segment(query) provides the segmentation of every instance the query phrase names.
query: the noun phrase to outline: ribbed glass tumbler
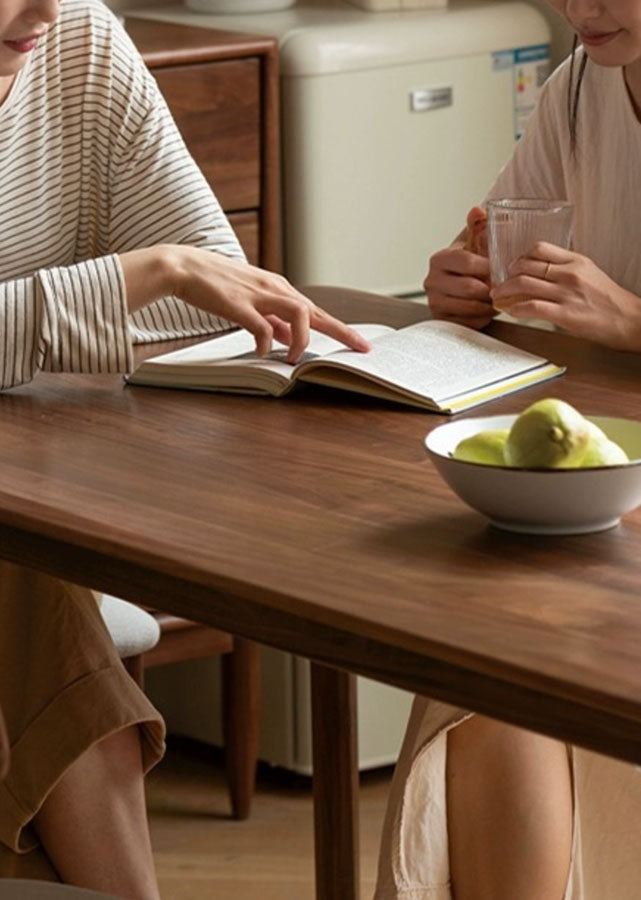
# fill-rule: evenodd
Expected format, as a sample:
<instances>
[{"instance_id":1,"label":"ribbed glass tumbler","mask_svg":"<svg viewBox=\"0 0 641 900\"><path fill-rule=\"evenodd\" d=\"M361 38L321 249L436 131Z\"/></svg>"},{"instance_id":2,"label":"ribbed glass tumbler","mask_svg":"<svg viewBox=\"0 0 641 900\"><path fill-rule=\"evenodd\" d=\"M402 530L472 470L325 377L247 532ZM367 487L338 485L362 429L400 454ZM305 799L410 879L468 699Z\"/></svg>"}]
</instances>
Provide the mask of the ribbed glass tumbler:
<instances>
[{"instance_id":1,"label":"ribbed glass tumbler","mask_svg":"<svg viewBox=\"0 0 641 900\"><path fill-rule=\"evenodd\" d=\"M507 279L510 266L519 258L530 253L537 242L544 241L567 249L570 244L573 210L572 204L564 201L549 199L499 199L488 201L488 240L491 284L497 286ZM501 300L500 309L506 309L515 303L526 298L521 295Z\"/></svg>"}]
</instances>

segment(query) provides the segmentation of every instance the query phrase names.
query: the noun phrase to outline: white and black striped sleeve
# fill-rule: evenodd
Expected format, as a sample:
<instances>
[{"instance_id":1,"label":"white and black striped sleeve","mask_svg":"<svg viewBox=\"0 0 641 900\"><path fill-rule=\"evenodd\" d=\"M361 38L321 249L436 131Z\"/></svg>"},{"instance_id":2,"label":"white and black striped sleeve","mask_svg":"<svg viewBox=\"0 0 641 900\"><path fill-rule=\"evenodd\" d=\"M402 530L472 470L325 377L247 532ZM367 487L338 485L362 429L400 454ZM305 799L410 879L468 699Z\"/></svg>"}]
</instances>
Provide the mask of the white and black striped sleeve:
<instances>
[{"instance_id":1,"label":"white and black striped sleeve","mask_svg":"<svg viewBox=\"0 0 641 900\"><path fill-rule=\"evenodd\" d=\"M0 284L0 306L2 310L0 390L31 381L38 370L56 372L114 373L128 371L132 364L131 343L127 336L127 313L123 280L117 256L109 256L73 265L40 270L32 276Z\"/></svg>"}]
</instances>

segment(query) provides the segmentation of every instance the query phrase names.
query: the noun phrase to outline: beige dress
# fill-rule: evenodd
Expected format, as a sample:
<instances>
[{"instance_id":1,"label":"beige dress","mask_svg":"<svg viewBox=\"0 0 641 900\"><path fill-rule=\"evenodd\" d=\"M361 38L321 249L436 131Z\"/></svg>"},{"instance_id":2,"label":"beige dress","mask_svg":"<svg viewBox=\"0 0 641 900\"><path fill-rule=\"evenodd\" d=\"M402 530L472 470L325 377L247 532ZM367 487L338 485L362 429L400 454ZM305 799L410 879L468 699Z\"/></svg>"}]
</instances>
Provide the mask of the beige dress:
<instances>
[{"instance_id":1,"label":"beige dress","mask_svg":"<svg viewBox=\"0 0 641 900\"><path fill-rule=\"evenodd\" d=\"M377 886L373 900L453 900L450 881L447 822L445 769L448 731L470 717L470 713L426 698L416 697L393 781L382 836ZM641 773L637 767L576 748L569 748L573 784L574 820L571 868L563 900L638 900L641 896Z\"/></svg>"},{"instance_id":2,"label":"beige dress","mask_svg":"<svg viewBox=\"0 0 641 900\"><path fill-rule=\"evenodd\" d=\"M0 561L0 698L11 746L10 773L0 785L0 876L55 878L31 825L32 819L62 774L86 749L109 734L133 724L140 726L144 770L151 768L163 755L165 733L162 718L124 669L104 625L93 592L28 569Z\"/></svg>"}]
</instances>

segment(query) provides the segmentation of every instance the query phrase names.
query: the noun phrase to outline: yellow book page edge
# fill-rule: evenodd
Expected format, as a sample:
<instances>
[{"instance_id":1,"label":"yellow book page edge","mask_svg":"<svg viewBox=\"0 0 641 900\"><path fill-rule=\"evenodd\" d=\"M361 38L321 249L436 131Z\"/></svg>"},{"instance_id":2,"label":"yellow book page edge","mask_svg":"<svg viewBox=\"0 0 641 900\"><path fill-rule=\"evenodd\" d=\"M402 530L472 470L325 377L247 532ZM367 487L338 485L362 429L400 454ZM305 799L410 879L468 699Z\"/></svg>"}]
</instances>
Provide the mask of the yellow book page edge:
<instances>
[{"instance_id":1,"label":"yellow book page edge","mask_svg":"<svg viewBox=\"0 0 641 900\"><path fill-rule=\"evenodd\" d=\"M453 412L489 401L501 395L516 392L537 382L561 375L566 371L565 367L550 365L515 381L510 381L508 385L500 384L486 390L467 395L465 399L442 405Z\"/></svg>"}]
</instances>

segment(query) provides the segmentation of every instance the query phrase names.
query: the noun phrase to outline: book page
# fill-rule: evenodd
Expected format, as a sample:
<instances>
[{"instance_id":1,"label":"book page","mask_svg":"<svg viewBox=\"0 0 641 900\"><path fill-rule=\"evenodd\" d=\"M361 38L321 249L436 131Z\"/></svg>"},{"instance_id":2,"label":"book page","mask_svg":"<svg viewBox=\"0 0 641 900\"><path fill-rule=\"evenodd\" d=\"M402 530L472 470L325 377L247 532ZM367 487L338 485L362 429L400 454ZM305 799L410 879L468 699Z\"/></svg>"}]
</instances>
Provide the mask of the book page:
<instances>
[{"instance_id":1,"label":"book page","mask_svg":"<svg viewBox=\"0 0 641 900\"><path fill-rule=\"evenodd\" d=\"M254 336L246 329L238 329L186 347L145 360L128 379L132 383L157 383L193 386L204 386L242 389L246 382L246 387L273 392L281 384L280 390L295 378L297 367L304 362L317 359L346 348L343 343L311 328L309 344L297 364L287 363L288 346L274 339L271 352L264 356L257 355ZM351 326L369 341L394 332L389 326L369 323L363 323Z\"/></svg>"},{"instance_id":2,"label":"book page","mask_svg":"<svg viewBox=\"0 0 641 900\"><path fill-rule=\"evenodd\" d=\"M335 353L327 363L371 376L375 380L394 385L403 390L429 397L437 402L528 370L543 364L543 359L474 330L445 322L429 320L405 328L375 340L369 354L359 354L346 350Z\"/></svg>"},{"instance_id":3,"label":"book page","mask_svg":"<svg viewBox=\"0 0 641 900\"><path fill-rule=\"evenodd\" d=\"M234 361L249 365L259 365L281 372L288 351L288 346L274 339L271 352L265 356L259 356L256 352L255 340L252 334L244 329L239 329L144 361L140 366L147 368L150 363L154 366L199 368ZM330 354L345 349L345 344L311 328L310 339L307 347L299 362ZM367 323L362 323L349 326L370 341L393 331L389 326ZM291 371L294 365L285 362L286 369L281 373L286 374Z\"/></svg>"}]
</instances>

